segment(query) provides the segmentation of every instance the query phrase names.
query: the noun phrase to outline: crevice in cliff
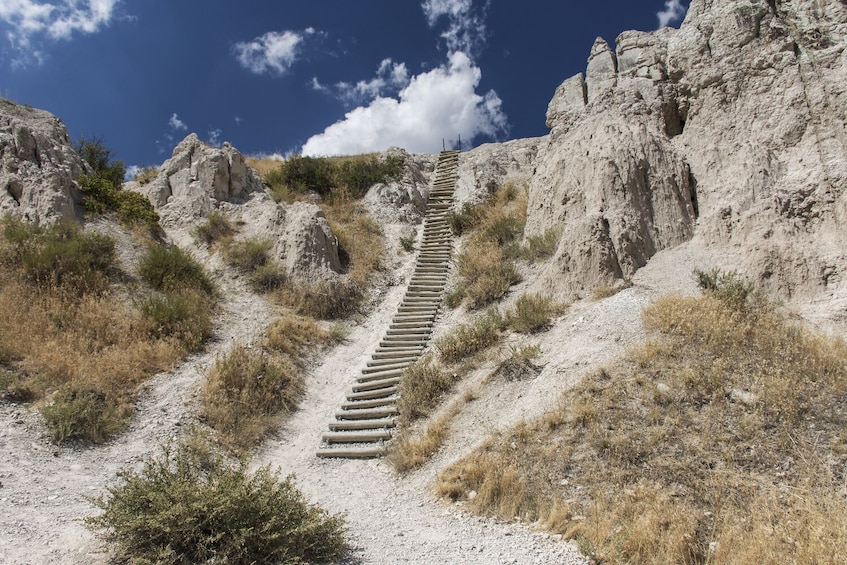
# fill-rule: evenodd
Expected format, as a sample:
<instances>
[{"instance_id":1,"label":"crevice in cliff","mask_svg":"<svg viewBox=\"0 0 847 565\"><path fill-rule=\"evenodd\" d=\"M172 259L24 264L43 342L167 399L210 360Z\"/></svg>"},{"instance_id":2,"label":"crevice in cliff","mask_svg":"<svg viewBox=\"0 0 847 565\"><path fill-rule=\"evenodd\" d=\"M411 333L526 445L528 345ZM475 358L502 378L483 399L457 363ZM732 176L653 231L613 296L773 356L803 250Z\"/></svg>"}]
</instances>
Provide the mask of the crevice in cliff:
<instances>
[{"instance_id":1,"label":"crevice in cliff","mask_svg":"<svg viewBox=\"0 0 847 565\"><path fill-rule=\"evenodd\" d=\"M688 176L689 192L690 200L694 214L694 219L698 219L700 214L699 207L699 203L697 190L698 186L697 180L689 166Z\"/></svg>"}]
</instances>

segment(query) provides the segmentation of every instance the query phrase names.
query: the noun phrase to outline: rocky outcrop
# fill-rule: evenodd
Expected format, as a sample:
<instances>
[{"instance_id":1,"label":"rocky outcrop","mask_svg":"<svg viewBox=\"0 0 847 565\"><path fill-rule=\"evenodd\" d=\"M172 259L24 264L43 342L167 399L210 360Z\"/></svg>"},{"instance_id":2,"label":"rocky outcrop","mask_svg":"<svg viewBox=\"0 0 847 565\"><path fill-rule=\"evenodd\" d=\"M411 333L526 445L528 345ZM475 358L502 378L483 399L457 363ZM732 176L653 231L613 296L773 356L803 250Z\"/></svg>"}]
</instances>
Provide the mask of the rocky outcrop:
<instances>
[{"instance_id":1,"label":"rocky outcrop","mask_svg":"<svg viewBox=\"0 0 847 565\"><path fill-rule=\"evenodd\" d=\"M270 256L279 262L287 276L296 280L307 281L330 280L342 271L337 241L323 212L315 204L302 202L292 204L276 203L266 193L256 193L245 204L222 203L220 211L242 224L239 238L255 238L271 242Z\"/></svg>"},{"instance_id":2,"label":"rocky outcrop","mask_svg":"<svg viewBox=\"0 0 847 565\"><path fill-rule=\"evenodd\" d=\"M370 188L363 201L371 215L378 221L396 223L419 223L423 217L429 192L430 177L435 167L437 157L423 154L410 154L400 148L391 148L383 154L381 158L398 157L403 158L403 174L399 179L377 184Z\"/></svg>"},{"instance_id":3,"label":"rocky outcrop","mask_svg":"<svg viewBox=\"0 0 847 565\"><path fill-rule=\"evenodd\" d=\"M666 28L657 32L626 32L617 37L615 51L599 38L591 50L585 73L566 80L557 90L546 114L551 133L539 154L538 173L531 182L527 234L535 234L556 226L563 228L562 242L543 284L567 292L630 275L654 253L693 236L705 245L725 250L726 268L738 268L784 296L843 285L847 245L845 189L847 185L847 33L847 4L833 0L737 0L692 0L686 19L679 30Z\"/></svg>"},{"instance_id":4,"label":"rocky outcrop","mask_svg":"<svg viewBox=\"0 0 847 565\"><path fill-rule=\"evenodd\" d=\"M251 194L263 191L264 187L256 171L248 167L242 154L228 143L224 143L220 149L202 142L196 134L190 134L176 146L171 157L160 167L157 177L143 186L136 183L128 184L127 188L138 191L146 195L159 213L165 225L204 218L222 202L245 202Z\"/></svg>"},{"instance_id":5,"label":"rocky outcrop","mask_svg":"<svg viewBox=\"0 0 847 565\"><path fill-rule=\"evenodd\" d=\"M512 182L524 186L534 174L539 148L543 144L544 138L527 138L495 144L484 144L460 155L455 199L458 205L466 203L477 203L491 194L500 186L508 182Z\"/></svg>"},{"instance_id":6,"label":"rocky outcrop","mask_svg":"<svg viewBox=\"0 0 847 565\"><path fill-rule=\"evenodd\" d=\"M81 195L74 179L86 171L87 164L75 153L66 128L59 119L45 111L15 104L11 101L0 99L0 215L9 213L37 224L49 225L61 218L75 218L81 214Z\"/></svg>"}]
</instances>

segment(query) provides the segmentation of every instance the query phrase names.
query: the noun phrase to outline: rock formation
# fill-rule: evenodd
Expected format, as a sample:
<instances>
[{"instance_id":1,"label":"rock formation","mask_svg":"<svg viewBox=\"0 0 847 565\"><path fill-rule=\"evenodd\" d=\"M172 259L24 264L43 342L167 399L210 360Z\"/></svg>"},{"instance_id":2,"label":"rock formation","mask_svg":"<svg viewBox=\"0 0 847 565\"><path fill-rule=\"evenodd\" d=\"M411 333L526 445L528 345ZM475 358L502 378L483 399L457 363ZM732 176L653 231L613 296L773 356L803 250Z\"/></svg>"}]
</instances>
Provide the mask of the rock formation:
<instances>
[{"instance_id":1,"label":"rock formation","mask_svg":"<svg viewBox=\"0 0 847 565\"><path fill-rule=\"evenodd\" d=\"M364 202L370 214L376 219L382 222L394 222L418 223L423 217L429 192L429 178L435 167L436 160L434 156L421 154L409 154L404 149L392 148L382 154L382 158L397 157L403 158L403 176L399 179L377 184L370 188L365 197Z\"/></svg>"},{"instance_id":2,"label":"rock formation","mask_svg":"<svg viewBox=\"0 0 847 565\"><path fill-rule=\"evenodd\" d=\"M61 121L48 112L15 104L7 100L0 99L0 216L9 213L35 223L49 225L61 218L75 218L81 213L81 195L74 179L87 170L87 165L75 152L66 128Z\"/></svg>"},{"instance_id":3,"label":"rock formation","mask_svg":"<svg viewBox=\"0 0 847 565\"><path fill-rule=\"evenodd\" d=\"M541 285L563 294L630 276L657 252L694 237L705 245L726 250L726 267L737 267L783 296L842 284L847 255L845 186L847 182L847 51L847 4L836 0L692 0L686 19L678 30L666 28L656 32L624 32L617 37L615 51L599 37L590 51L586 72L564 81L551 100L546 117L551 131L539 148L535 173L530 182L527 235L534 235L556 227L564 228L559 248Z\"/></svg>"},{"instance_id":4,"label":"rock formation","mask_svg":"<svg viewBox=\"0 0 847 565\"><path fill-rule=\"evenodd\" d=\"M246 165L243 155L228 143L224 143L220 149L201 141L197 135L192 133L176 146L170 159L164 162L155 178L143 187L134 182L129 188L144 193L159 213L164 224L184 222L206 217L219 202L245 202L251 194L265 190L257 172Z\"/></svg>"}]
</instances>

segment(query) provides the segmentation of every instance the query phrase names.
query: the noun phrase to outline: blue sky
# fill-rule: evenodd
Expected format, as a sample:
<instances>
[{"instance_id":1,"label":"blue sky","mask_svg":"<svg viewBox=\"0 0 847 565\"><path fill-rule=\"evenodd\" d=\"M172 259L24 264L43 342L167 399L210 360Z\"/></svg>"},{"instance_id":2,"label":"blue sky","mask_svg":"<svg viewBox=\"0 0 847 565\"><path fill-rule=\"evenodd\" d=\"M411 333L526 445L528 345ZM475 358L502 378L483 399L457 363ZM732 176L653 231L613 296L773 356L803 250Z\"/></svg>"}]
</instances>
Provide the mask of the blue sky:
<instances>
[{"instance_id":1,"label":"blue sky","mask_svg":"<svg viewBox=\"0 0 847 565\"><path fill-rule=\"evenodd\" d=\"M619 32L629 29L651 30L663 25L679 25L687 0L609 0L590 2L535 0L275 0L0 0L0 96L50 111L62 119L75 140L82 134L101 137L129 166L158 165L169 157L175 144L191 131L213 144L228 141L246 154L333 154L380 150L395 145L414 151L435 152L459 135L467 145L545 134L545 109L558 83L582 70L597 35L612 43Z\"/></svg>"}]
</instances>

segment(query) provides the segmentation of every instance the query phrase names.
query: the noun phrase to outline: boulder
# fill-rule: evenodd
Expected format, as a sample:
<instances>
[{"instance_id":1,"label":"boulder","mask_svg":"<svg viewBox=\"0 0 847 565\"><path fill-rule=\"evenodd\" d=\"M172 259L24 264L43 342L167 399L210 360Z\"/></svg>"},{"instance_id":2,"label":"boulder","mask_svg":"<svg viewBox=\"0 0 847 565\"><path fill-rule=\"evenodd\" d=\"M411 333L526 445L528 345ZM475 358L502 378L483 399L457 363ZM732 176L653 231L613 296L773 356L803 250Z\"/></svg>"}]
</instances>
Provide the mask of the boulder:
<instances>
[{"instance_id":1,"label":"boulder","mask_svg":"<svg viewBox=\"0 0 847 565\"><path fill-rule=\"evenodd\" d=\"M399 148L391 148L383 154L381 158L398 157L403 159L403 175L397 180L377 184L369 189L363 201L372 217L381 222L392 223L419 223L425 213L429 191L430 177L435 168L437 159L433 156L422 154L410 154Z\"/></svg>"},{"instance_id":2,"label":"boulder","mask_svg":"<svg viewBox=\"0 0 847 565\"><path fill-rule=\"evenodd\" d=\"M145 194L159 213L164 225L192 221L206 217L222 202L245 202L253 193L265 191L258 172L248 167L242 154L226 142L219 148L203 143L197 135L192 133L176 146L171 157L159 169L157 176L144 186L134 182L127 187Z\"/></svg>"},{"instance_id":3,"label":"boulder","mask_svg":"<svg viewBox=\"0 0 847 565\"><path fill-rule=\"evenodd\" d=\"M80 190L75 180L79 175L90 171L87 165L75 152L66 128L60 120L48 112L0 99L0 215L11 214L40 225L49 225L62 218L78 218L82 211Z\"/></svg>"}]
</instances>

